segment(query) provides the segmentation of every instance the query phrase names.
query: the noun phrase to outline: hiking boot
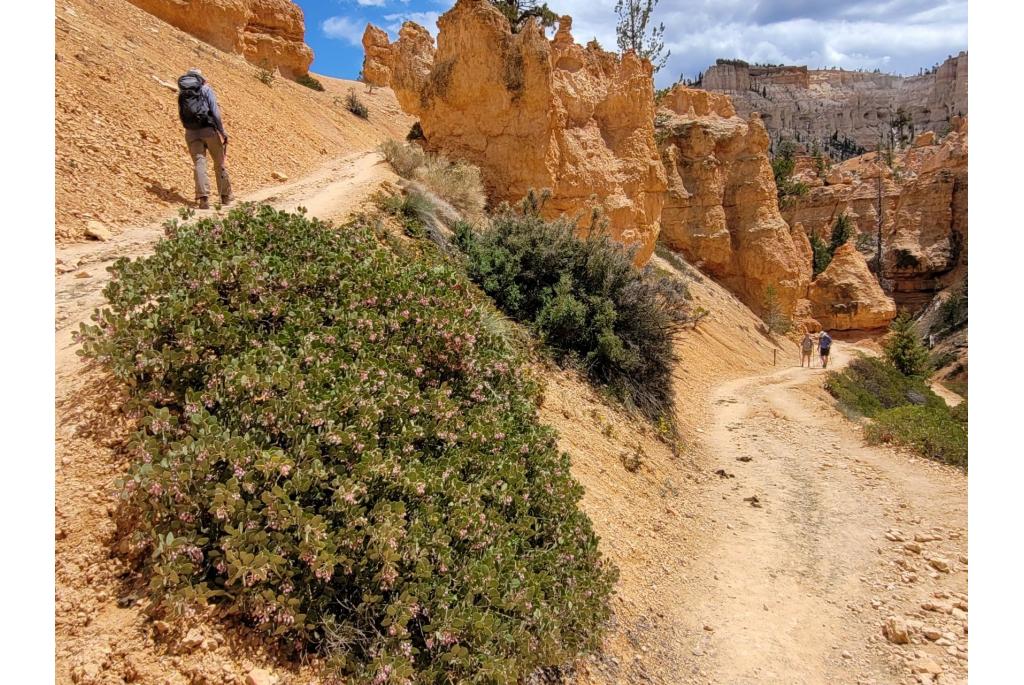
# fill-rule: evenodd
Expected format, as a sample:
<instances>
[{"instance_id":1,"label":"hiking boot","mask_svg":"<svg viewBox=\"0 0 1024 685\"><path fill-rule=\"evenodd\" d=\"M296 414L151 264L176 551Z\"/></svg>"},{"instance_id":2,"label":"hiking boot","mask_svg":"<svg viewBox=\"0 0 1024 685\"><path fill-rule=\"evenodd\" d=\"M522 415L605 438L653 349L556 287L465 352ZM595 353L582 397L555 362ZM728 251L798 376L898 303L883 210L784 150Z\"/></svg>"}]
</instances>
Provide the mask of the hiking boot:
<instances>
[{"instance_id":1,"label":"hiking boot","mask_svg":"<svg viewBox=\"0 0 1024 685\"><path fill-rule=\"evenodd\" d=\"M209 209L209 203L207 197L201 197L197 199L198 207L200 209Z\"/></svg>"},{"instance_id":2,"label":"hiking boot","mask_svg":"<svg viewBox=\"0 0 1024 685\"><path fill-rule=\"evenodd\" d=\"M227 196L221 196L221 205L224 207L230 206L234 201L233 195Z\"/></svg>"}]
</instances>

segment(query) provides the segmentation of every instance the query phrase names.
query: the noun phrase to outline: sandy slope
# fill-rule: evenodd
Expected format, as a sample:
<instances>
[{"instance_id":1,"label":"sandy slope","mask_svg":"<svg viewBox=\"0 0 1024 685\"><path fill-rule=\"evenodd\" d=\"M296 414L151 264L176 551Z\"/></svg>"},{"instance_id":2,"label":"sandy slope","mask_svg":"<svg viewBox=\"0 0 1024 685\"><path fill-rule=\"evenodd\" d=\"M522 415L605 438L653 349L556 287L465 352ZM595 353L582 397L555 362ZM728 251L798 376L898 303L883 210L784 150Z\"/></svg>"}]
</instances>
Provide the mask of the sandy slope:
<instances>
[{"instance_id":1,"label":"sandy slope","mask_svg":"<svg viewBox=\"0 0 1024 685\"><path fill-rule=\"evenodd\" d=\"M257 79L260 70L236 55L226 54L163 22L123 0L58 0L55 7L56 61L56 236L58 241L81 240L87 220L98 220L115 231L145 223L194 198L192 170L177 117L176 93L166 86L191 67L200 67L217 92L230 138L228 165L236 191L243 194L272 183L274 171L295 178L314 171L329 160L371 147L386 137L404 137L414 119L402 113L390 89L377 89L371 94L359 83L320 76L327 91L319 93L278 76L269 87ZM362 120L344 109L342 98L353 88L369 109L369 120Z\"/></svg>"}]
</instances>

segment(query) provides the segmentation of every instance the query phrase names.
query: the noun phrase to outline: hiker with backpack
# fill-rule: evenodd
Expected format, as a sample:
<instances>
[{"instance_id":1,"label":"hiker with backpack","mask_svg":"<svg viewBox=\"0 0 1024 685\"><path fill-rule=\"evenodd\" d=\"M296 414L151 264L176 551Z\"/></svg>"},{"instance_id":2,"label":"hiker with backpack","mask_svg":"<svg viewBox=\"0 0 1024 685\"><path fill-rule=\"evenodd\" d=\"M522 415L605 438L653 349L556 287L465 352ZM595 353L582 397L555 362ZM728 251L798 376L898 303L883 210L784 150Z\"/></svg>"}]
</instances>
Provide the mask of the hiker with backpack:
<instances>
[{"instance_id":1,"label":"hiker with backpack","mask_svg":"<svg viewBox=\"0 0 1024 685\"><path fill-rule=\"evenodd\" d=\"M826 331L823 330L819 338L819 350L822 366L822 368L827 368L830 352L830 348L832 343L832 339Z\"/></svg>"},{"instance_id":2,"label":"hiker with backpack","mask_svg":"<svg viewBox=\"0 0 1024 685\"><path fill-rule=\"evenodd\" d=\"M808 368L811 368L811 358L814 345L814 341L809 332L805 331L805 334L801 342L801 367L803 367L805 360Z\"/></svg>"},{"instance_id":3,"label":"hiker with backpack","mask_svg":"<svg viewBox=\"0 0 1024 685\"><path fill-rule=\"evenodd\" d=\"M224 128L219 107L213 90L206 81L199 69L193 68L178 80L179 95L178 99L179 117L185 129L185 140L193 161L197 204L200 209L208 209L210 192L206 156L207 150L213 158L215 168L217 189L223 206L230 204L233 198L226 162L228 138Z\"/></svg>"}]
</instances>

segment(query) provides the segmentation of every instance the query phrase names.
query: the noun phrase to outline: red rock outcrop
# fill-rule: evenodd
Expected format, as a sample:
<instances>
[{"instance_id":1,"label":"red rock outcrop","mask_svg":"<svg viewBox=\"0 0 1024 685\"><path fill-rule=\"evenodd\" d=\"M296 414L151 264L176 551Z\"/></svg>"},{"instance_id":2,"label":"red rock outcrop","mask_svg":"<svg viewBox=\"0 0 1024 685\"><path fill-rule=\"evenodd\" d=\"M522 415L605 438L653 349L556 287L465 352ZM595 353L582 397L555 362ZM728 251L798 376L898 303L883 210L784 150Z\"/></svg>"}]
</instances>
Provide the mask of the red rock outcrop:
<instances>
[{"instance_id":1,"label":"red rock outcrop","mask_svg":"<svg viewBox=\"0 0 1024 685\"><path fill-rule=\"evenodd\" d=\"M815 278L808 291L808 298L811 304L811 315L825 330L867 330L887 327L896 314L896 306L893 300L884 293L876 278L869 269L864 257L858 252L853 244L848 242L837 249L828 267Z\"/></svg>"},{"instance_id":2,"label":"red rock outcrop","mask_svg":"<svg viewBox=\"0 0 1024 685\"><path fill-rule=\"evenodd\" d=\"M176 0L129 0L135 5L168 23L222 50L239 54L251 63L280 71L284 77L298 77L307 74L313 59L313 52L304 42L305 23L302 10L289 0Z\"/></svg>"},{"instance_id":3,"label":"red rock outcrop","mask_svg":"<svg viewBox=\"0 0 1024 685\"><path fill-rule=\"evenodd\" d=\"M659 146L669 180L662 218L662 241L722 283L755 311L762 311L767 286L774 287L785 310L791 314L805 295L811 276L810 245L802 231L792 232L780 214L773 174L768 156L768 136L760 119L755 113L747 121L737 116L729 97L678 85L659 102L658 123Z\"/></svg>"},{"instance_id":4,"label":"red rock outcrop","mask_svg":"<svg viewBox=\"0 0 1024 685\"><path fill-rule=\"evenodd\" d=\"M956 117L952 123L952 131L939 141L934 135L921 134L913 147L894 155L891 168L872 152L833 166L822 181L808 171L801 176L813 186L805 195L796 198L783 209L783 215L791 225L800 224L811 234L827 239L836 218L843 212L852 219L857 231L873 239L877 234L879 189L881 189L883 265L883 278L890 282L893 295L900 306L915 310L925 305L934 294L954 281L967 258L967 120Z\"/></svg>"},{"instance_id":5,"label":"red rock outcrop","mask_svg":"<svg viewBox=\"0 0 1024 685\"><path fill-rule=\"evenodd\" d=\"M608 220L611 236L638 247L637 262L648 260L660 229L659 220L664 199L665 178L655 141L652 66L631 53L620 57L590 44L585 48L573 42L570 17L561 18L557 33L551 41L531 18L515 33L504 16L486 0L460 0L438 20L437 49L428 73L420 68L426 59L413 59L413 40L392 52L390 84L406 112L419 116L427 148L479 165L491 202L518 201L531 189L549 189L552 195L541 210L546 216L581 215L586 225L592 205L600 206ZM404 34L395 45L406 43Z\"/></svg>"}]
</instances>

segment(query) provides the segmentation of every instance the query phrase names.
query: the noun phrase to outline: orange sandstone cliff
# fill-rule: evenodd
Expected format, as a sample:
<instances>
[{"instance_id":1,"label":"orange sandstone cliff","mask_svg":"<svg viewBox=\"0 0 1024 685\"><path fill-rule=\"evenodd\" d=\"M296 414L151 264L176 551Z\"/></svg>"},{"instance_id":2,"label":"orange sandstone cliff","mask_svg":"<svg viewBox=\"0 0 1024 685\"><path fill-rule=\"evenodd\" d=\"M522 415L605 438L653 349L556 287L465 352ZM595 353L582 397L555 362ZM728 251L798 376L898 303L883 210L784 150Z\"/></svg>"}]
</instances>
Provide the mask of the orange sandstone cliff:
<instances>
[{"instance_id":1,"label":"orange sandstone cliff","mask_svg":"<svg viewBox=\"0 0 1024 685\"><path fill-rule=\"evenodd\" d=\"M669 183L662 219L662 241L721 282L756 312L763 308L766 288L773 285L786 312L793 312L806 294L811 277L810 247L802 231L792 231L780 214L768 151L768 138L763 124L756 114L745 120L737 116L728 96L676 85L659 103L658 126L659 144Z\"/></svg>"},{"instance_id":2,"label":"orange sandstone cliff","mask_svg":"<svg viewBox=\"0 0 1024 685\"><path fill-rule=\"evenodd\" d=\"M419 117L428 148L480 166L491 203L519 201L530 189L549 189L552 195L541 211L547 216L581 216L584 228L593 205L601 207L613 237L638 248L638 263L649 259L659 232L666 179L655 142L652 66L631 53L620 57L591 45L585 48L573 42L570 17L563 17L552 41L531 18L515 33L504 16L485 0L460 0L437 21L440 31L432 61L422 27L406 24L398 41L390 47L375 27L369 26L363 40L367 50L363 73L375 83L391 85L404 110Z\"/></svg>"},{"instance_id":3,"label":"orange sandstone cliff","mask_svg":"<svg viewBox=\"0 0 1024 685\"><path fill-rule=\"evenodd\" d=\"M270 69L278 69L285 77L298 77L307 74L313 59L313 51L304 43L305 27L303 11L291 0L192 0L185 2L178 0L129 0L135 5L174 26L224 51L239 54L252 63Z\"/></svg>"}]
</instances>

